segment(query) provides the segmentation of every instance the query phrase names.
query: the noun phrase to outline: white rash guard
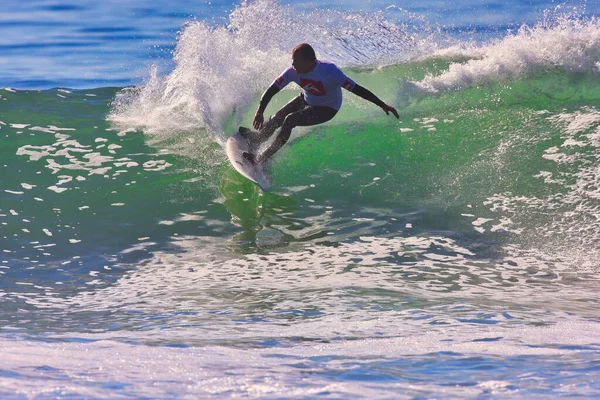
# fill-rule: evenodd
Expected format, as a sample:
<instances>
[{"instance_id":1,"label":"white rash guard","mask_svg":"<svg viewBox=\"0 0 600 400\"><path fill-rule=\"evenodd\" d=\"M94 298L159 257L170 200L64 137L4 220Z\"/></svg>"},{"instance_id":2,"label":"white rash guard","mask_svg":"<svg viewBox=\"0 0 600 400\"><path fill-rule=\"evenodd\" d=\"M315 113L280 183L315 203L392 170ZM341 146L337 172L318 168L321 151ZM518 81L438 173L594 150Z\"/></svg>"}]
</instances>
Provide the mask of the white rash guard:
<instances>
[{"instance_id":1,"label":"white rash guard","mask_svg":"<svg viewBox=\"0 0 600 400\"><path fill-rule=\"evenodd\" d=\"M354 89L356 83L345 75L335 64L325 61L321 61L317 60L315 68L310 73L300 74L292 67L287 68L273 83L277 88L282 89L292 81L298 84L303 90L306 103L313 106L327 106L336 110L340 109L342 102L342 87L350 91Z\"/></svg>"}]
</instances>

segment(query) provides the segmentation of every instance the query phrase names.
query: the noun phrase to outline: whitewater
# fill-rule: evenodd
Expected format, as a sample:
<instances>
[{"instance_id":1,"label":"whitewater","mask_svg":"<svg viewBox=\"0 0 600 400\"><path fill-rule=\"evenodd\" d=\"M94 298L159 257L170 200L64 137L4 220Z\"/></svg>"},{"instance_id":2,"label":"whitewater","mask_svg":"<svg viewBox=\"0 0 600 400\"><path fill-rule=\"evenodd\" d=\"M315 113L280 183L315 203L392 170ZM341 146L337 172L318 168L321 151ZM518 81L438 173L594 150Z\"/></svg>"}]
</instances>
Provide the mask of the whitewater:
<instances>
[{"instance_id":1,"label":"whitewater","mask_svg":"<svg viewBox=\"0 0 600 400\"><path fill-rule=\"evenodd\" d=\"M5 398L439 398L596 398L600 392L600 167L600 9L596 4L509 1L504 4L352 2L323 3L259 0L229 4L221 1L193 4L137 2L14 4L0 20L7 34L0 44L8 53L0 71L0 249L0 397ZM301 41L313 44L318 57L336 63L350 77L399 109L400 121L346 91L341 111L327 124L297 130L273 160L273 189L266 194L238 174L228 163L223 146L239 125L250 126L261 94L291 62L290 50ZM268 116L298 94L299 87L289 84L267 107Z\"/></svg>"}]
</instances>

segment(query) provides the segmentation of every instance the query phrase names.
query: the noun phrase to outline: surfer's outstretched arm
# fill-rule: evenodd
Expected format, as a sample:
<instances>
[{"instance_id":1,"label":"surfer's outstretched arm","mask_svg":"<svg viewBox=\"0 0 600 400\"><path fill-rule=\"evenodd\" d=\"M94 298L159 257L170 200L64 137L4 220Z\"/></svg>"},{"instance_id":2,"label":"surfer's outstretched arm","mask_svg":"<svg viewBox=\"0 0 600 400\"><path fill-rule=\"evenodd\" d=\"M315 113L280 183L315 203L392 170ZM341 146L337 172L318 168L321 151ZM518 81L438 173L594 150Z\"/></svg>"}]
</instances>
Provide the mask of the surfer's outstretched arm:
<instances>
[{"instance_id":1,"label":"surfer's outstretched arm","mask_svg":"<svg viewBox=\"0 0 600 400\"><path fill-rule=\"evenodd\" d=\"M274 95L280 91L278 87L273 84L265 91L261 98L258 110L256 111L253 124L254 128L258 130L262 129L264 121L264 111L270 101Z\"/></svg>"},{"instance_id":2,"label":"surfer's outstretched arm","mask_svg":"<svg viewBox=\"0 0 600 400\"><path fill-rule=\"evenodd\" d=\"M386 104L386 103L381 100L374 94L369 90L358 84L355 84L354 89L353 87L352 92L360 97L373 103L380 107L389 115L390 112L397 118L399 119L399 115L395 108Z\"/></svg>"}]
</instances>

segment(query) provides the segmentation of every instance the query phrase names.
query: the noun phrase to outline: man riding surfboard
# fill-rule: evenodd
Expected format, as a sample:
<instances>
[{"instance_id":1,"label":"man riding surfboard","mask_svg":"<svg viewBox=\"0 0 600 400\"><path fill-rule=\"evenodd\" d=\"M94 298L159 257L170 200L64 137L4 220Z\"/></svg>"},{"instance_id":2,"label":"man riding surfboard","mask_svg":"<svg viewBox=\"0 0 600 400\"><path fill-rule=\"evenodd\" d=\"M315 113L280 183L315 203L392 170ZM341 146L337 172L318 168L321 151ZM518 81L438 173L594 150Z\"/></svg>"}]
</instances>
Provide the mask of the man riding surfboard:
<instances>
[{"instance_id":1,"label":"man riding surfboard","mask_svg":"<svg viewBox=\"0 0 600 400\"><path fill-rule=\"evenodd\" d=\"M261 143L271 137L277 128L281 127L280 131L273 143L259 156L246 151L243 157L254 163L260 163L272 157L289 139L292 129L297 126L310 126L319 124L329 121L336 115L342 104L342 88L347 90L379 106L389 115L390 111L398 119L398 114L394 107L388 105L382 101L370 91L356 83L345 75L335 64L317 59L313 49L308 43L302 43L294 48L292 52L292 65L285 70L262 95L258 109L255 114L253 125L259 132L253 132L246 128L240 128L240 134L248 137L251 141ZM272 97L291 82L296 82L304 91L284 106L272 117L265 123L263 114Z\"/></svg>"}]
</instances>

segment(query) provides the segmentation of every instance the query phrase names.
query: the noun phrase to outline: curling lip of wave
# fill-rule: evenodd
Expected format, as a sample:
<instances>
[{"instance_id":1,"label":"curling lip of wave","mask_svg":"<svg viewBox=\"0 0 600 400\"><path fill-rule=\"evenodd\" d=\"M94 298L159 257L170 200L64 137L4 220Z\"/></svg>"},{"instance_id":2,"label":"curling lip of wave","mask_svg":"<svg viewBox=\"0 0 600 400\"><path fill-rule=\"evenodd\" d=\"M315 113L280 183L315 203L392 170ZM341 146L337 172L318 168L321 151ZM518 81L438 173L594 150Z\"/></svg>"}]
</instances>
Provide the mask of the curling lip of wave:
<instances>
[{"instance_id":1,"label":"curling lip of wave","mask_svg":"<svg viewBox=\"0 0 600 400\"><path fill-rule=\"evenodd\" d=\"M426 59L440 59L452 62L447 70L438 76L428 75L422 80L412 83L418 91L430 94L462 89L462 88L528 76L544 70L560 68L569 73L594 74L600 73L600 19L593 17L581 20L569 15L558 16L555 23L542 23L533 27L523 26L517 32L495 42L481 46L470 45L454 46L437 51Z\"/></svg>"}]
</instances>

